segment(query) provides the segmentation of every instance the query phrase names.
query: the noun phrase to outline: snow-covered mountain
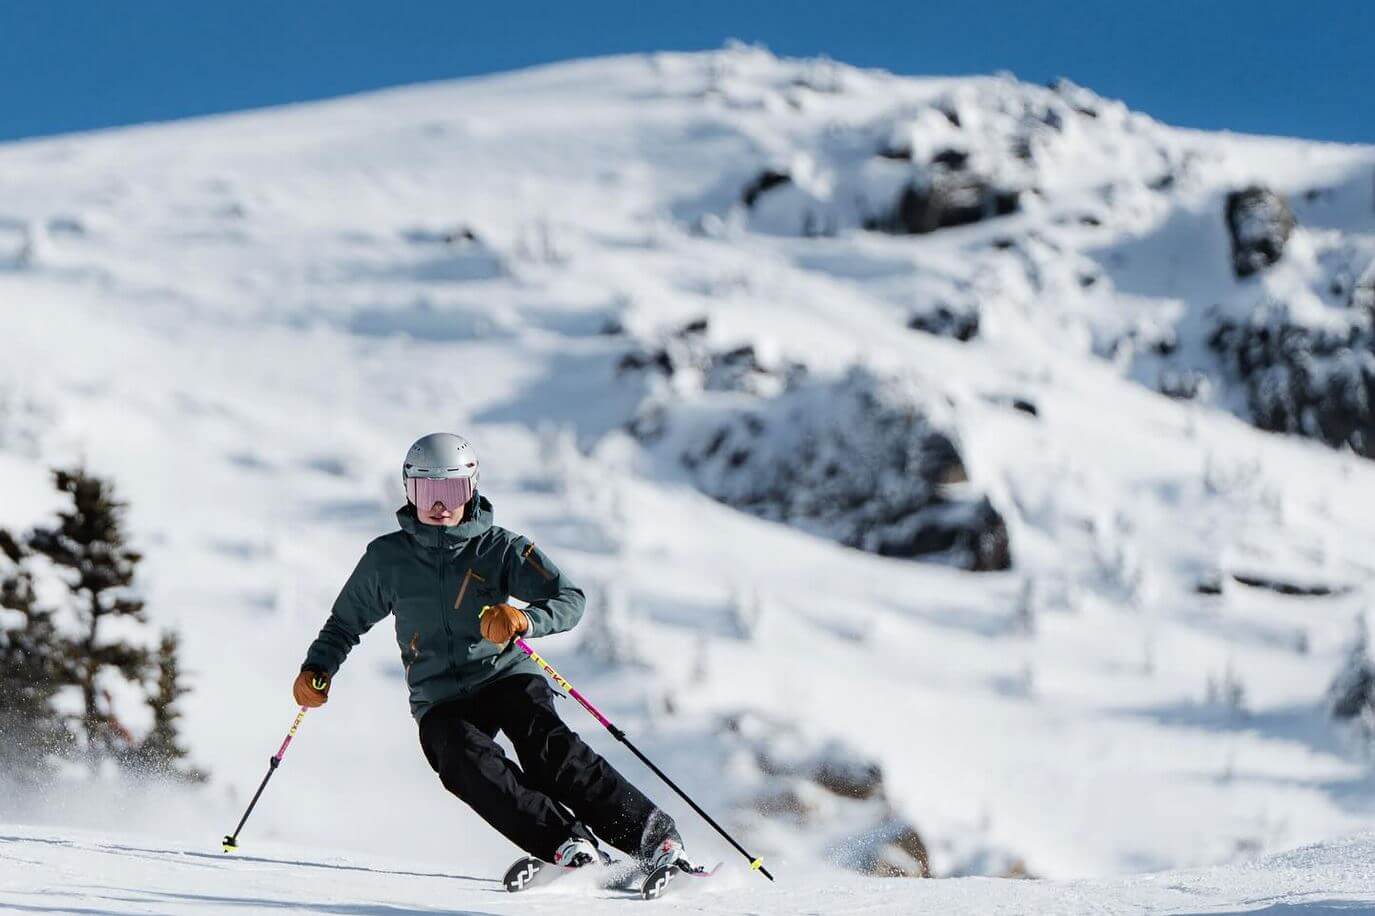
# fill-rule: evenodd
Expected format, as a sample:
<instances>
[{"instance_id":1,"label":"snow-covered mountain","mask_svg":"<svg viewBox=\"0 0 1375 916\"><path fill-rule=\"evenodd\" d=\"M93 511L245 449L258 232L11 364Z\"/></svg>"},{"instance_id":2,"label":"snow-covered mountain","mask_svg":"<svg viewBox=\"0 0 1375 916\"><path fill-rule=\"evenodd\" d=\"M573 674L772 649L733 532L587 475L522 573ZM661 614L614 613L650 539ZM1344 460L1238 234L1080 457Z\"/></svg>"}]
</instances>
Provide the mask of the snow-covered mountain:
<instances>
[{"instance_id":1,"label":"snow-covered mountain","mask_svg":"<svg viewBox=\"0 0 1375 916\"><path fill-rule=\"evenodd\" d=\"M0 146L0 526L25 527L52 509L44 468L82 458L121 486L145 561L144 588L154 619L181 627L196 692L187 700L187 738L215 779L193 798L70 789L22 815L43 822L166 830L170 819L213 844L231 825L293 713L287 687L346 573L401 502L399 456L416 434L450 428L475 441L498 522L529 534L593 596L584 624L540 650L768 860L794 873L818 863L883 874L1084 876L1219 864L1368 828L1375 789L1361 731L1331 719L1328 688L1346 664L1375 579L1372 436L1375 149L1175 130L1066 82L1044 89L1005 78L911 79L733 46L718 52L609 58L246 114ZM418 750L394 640L380 626L349 659L324 710L310 715L249 831L286 849L315 845L448 860L465 873L492 874L514 853L439 787ZM630 774L643 772L574 707L565 715ZM690 842L717 858L729 853L684 811ZM677 802L645 773L641 781L668 808Z\"/></svg>"}]
</instances>

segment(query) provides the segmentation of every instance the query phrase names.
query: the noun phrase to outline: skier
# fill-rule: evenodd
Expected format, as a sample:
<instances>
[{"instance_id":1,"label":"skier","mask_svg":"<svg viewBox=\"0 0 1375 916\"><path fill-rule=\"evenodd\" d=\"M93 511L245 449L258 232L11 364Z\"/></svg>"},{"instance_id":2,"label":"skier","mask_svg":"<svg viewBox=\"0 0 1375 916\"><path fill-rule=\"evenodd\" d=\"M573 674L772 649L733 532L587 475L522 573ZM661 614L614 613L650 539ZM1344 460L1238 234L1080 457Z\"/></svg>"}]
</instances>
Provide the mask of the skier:
<instances>
[{"instance_id":1,"label":"skier","mask_svg":"<svg viewBox=\"0 0 1375 916\"><path fill-rule=\"evenodd\" d=\"M583 615L585 596L532 541L494 524L491 502L478 492L478 459L472 446L461 436L437 432L415 441L402 464L407 504L396 513L401 529L372 540L341 592L292 685L297 704L314 709L327 701L331 680L361 635L392 613L423 752L444 786L513 843L540 860L567 867L581 867L600 859L593 834L636 859L646 872L672 863L691 870L673 820L567 727L554 708L554 693L534 663L511 642L515 636L537 637L572 629ZM499 729L510 739L520 765L511 761L493 739ZM513 594L528 604L523 610L508 603Z\"/></svg>"}]
</instances>

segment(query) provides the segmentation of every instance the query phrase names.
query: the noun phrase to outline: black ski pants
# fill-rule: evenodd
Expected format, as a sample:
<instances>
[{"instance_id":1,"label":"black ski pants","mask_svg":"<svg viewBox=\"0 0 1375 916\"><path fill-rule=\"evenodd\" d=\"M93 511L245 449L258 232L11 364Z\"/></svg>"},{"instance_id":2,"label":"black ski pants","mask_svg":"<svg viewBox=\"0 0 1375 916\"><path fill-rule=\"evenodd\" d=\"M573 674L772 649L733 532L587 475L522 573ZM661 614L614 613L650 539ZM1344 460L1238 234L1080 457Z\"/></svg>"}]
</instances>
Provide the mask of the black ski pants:
<instances>
[{"instance_id":1,"label":"black ski pants","mask_svg":"<svg viewBox=\"0 0 1375 916\"><path fill-rule=\"evenodd\" d=\"M554 708L554 693L543 676L522 674L501 678L484 687L473 696L440 704L423 716L419 726L421 746L444 786L518 847L543 860L551 862L556 849L572 835L586 835L583 825L590 828L602 839L631 856L641 856L645 830L657 808L563 722ZM508 737L520 764L510 760L493 738L499 729Z\"/></svg>"}]
</instances>

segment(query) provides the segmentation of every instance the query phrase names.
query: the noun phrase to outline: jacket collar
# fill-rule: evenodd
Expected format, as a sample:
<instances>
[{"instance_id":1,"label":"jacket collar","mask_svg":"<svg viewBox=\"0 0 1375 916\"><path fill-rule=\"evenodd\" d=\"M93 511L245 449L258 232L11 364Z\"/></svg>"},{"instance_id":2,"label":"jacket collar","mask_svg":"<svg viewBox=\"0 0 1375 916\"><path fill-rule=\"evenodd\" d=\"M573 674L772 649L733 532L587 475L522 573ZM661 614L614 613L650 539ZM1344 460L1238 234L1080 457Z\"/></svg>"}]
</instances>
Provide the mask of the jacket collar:
<instances>
[{"instance_id":1,"label":"jacket collar","mask_svg":"<svg viewBox=\"0 0 1375 916\"><path fill-rule=\"evenodd\" d=\"M397 511L396 516L400 527L415 541L422 546L431 548L446 547L453 549L463 546L467 541L484 533L493 526L493 506L481 493L475 493L466 508L464 521L455 526L428 525L419 520L412 505L408 504Z\"/></svg>"}]
</instances>

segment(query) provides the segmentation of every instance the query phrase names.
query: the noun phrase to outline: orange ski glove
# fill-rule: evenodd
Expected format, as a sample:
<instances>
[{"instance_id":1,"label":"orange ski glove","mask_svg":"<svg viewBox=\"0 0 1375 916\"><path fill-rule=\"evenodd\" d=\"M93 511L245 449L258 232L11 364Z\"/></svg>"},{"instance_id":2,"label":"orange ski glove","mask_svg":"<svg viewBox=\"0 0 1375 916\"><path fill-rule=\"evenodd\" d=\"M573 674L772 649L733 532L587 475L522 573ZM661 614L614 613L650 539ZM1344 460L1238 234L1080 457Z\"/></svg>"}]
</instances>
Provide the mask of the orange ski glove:
<instances>
[{"instance_id":1,"label":"orange ski glove","mask_svg":"<svg viewBox=\"0 0 1375 916\"><path fill-rule=\"evenodd\" d=\"M330 683L329 677L323 673L306 670L302 670L297 676L293 685L293 696L298 705L310 708L318 708L327 702Z\"/></svg>"},{"instance_id":2,"label":"orange ski glove","mask_svg":"<svg viewBox=\"0 0 1375 916\"><path fill-rule=\"evenodd\" d=\"M484 639L499 645L505 644L517 635L527 632L529 628L529 620L522 611L505 603L485 607L480 616L480 630Z\"/></svg>"}]
</instances>

